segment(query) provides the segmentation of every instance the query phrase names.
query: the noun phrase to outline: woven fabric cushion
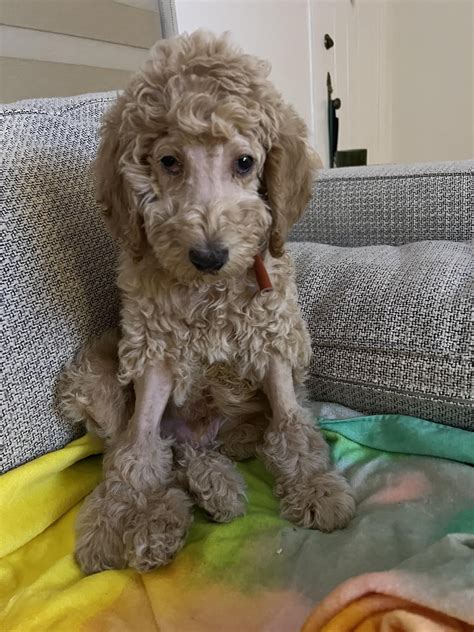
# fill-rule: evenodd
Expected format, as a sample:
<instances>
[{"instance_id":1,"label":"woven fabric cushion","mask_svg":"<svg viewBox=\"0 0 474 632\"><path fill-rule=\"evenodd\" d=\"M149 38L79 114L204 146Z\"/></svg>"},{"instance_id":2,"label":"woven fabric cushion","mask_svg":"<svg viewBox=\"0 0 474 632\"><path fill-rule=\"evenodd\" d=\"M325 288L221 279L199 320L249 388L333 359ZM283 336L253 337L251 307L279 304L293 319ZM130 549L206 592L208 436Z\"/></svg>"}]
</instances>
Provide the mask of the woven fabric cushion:
<instances>
[{"instance_id":1,"label":"woven fabric cushion","mask_svg":"<svg viewBox=\"0 0 474 632\"><path fill-rule=\"evenodd\" d=\"M467 161L406 165L386 165L355 168L345 168L320 171L314 183L312 200L302 219L293 229L291 239L295 241L304 241L344 246L357 246L383 244L398 245L417 241L434 240L467 241L473 237L472 210L474 206L474 160Z\"/></svg>"},{"instance_id":2,"label":"woven fabric cushion","mask_svg":"<svg viewBox=\"0 0 474 632\"><path fill-rule=\"evenodd\" d=\"M441 241L426 241L395 247L382 245L356 248L347 248L309 243L291 243L289 249L295 263L301 308L311 334L314 355L312 361L308 386L311 397L317 400L335 401L366 413L397 413L415 416L474 430L472 351L472 244Z\"/></svg>"},{"instance_id":3,"label":"woven fabric cushion","mask_svg":"<svg viewBox=\"0 0 474 632\"><path fill-rule=\"evenodd\" d=\"M2 215L5 233L2 278L2 296L4 300L4 322L2 346L3 384L1 405L3 446L0 457L1 472L63 445L74 437L74 429L60 416L55 400L55 384L61 369L86 339L116 323L117 299L114 282L114 247L103 226L94 199L93 184L88 172L96 152L98 123L103 112L113 100L113 95L105 94L72 98L22 102L3 107L0 118L4 136L4 150Z\"/></svg>"}]
</instances>

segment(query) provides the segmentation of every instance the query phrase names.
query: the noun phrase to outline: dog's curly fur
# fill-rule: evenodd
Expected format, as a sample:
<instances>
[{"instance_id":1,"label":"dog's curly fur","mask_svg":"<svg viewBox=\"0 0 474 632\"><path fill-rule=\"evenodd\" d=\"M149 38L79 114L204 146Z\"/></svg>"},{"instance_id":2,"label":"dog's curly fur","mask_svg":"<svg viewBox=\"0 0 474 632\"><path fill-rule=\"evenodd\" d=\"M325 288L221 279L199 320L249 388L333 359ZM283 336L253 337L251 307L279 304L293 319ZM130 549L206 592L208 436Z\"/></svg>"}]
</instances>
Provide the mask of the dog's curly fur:
<instances>
[{"instance_id":1,"label":"dog's curly fur","mask_svg":"<svg viewBox=\"0 0 474 632\"><path fill-rule=\"evenodd\" d=\"M310 340L299 311L291 261L284 251L285 238L308 202L317 159L308 145L305 125L268 80L269 66L232 46L226 38L199 32L156 44L144 69L138 73L104 118L96 169L99 196L111 234L121 243L118 283L122 295L121 334L110 334L86 347L62 377L62 403L69 416L105 438L104 480L85 502L78 523L77 559L85 572L131 566L143 571L167 563L181 546L191 521L191 504L198 503L216 521L229 521L245 511L245 485L232 461L259 454L275 478L283 515L300 525L328 530L345 526L354 511L354 502L344 478L330 470L327 445L296 398L294 389L303 383L310 356ZM214 274L196 268L190 260L190 251L210 248L209 243L228 250L228 261ZM255 254L262 254L274 288L272 293L259 294L253 269ZM250 170L239 170L238 158L244 155L254 159Z\"/></svg>"}]
</instances>

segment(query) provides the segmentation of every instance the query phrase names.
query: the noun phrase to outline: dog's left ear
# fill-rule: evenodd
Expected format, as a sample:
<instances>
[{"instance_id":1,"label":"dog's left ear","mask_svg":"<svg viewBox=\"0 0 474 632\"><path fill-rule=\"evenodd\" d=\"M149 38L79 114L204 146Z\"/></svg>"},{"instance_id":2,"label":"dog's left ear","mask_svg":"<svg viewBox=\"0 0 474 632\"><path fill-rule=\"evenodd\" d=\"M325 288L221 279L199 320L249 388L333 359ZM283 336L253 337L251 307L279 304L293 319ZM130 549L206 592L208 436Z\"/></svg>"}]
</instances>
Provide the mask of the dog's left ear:
<instances>
[{"instance_id":1,"label":"dog's left ear","mask_svg":"<svg viewBox=\"0 0 474 632\"><path fill-rule=\"evenodd\" d=\"M284 253L284 245L291 227L296 223L303 213L311 197L313 179L317 168L322 166L320 159L310 146L308 140L307 126L290 105L283 105L279 113L280 117L280 127L269 151L266 157L263 175L264 190L272 215L273 221L269 243L269 249L272 257L281 257Z\"/></svg>"}]
</instances>

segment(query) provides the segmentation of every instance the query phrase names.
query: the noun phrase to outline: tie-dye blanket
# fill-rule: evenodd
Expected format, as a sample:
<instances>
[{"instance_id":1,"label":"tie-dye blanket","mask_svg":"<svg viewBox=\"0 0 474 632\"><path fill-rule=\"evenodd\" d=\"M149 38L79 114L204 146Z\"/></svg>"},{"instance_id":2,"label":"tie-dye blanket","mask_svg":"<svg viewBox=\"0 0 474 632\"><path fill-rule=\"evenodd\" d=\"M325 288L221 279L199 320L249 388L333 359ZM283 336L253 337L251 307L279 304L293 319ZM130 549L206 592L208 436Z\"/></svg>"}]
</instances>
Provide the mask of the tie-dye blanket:
<instances>
[{"instance_id":1,"label":"tie-dye blanket","mask_svg":"<svg viewBox=\"0 0 474 632\"><path fill-rule=\"evenodd\" d=\"M101 477L100 442L85 436L63 449L44 456L4 475L0 481L0 629L5 632L62 631L259 632L316 632L395 630L473 630L474 618L474 433L405 417L385 415L340 421L325 421L321 424L331 445L334 461L352 482L359 503L357 517L346 530L327 534L297 528L279 517L270 478L256 460L241 464L249 489L248 515L227 525L212 524L199 510L185 548L170 566L142 576L132 571L110 571L87 577L82 576L73 559L74 523L81 501Z\"/></svg>"}]
</instances>

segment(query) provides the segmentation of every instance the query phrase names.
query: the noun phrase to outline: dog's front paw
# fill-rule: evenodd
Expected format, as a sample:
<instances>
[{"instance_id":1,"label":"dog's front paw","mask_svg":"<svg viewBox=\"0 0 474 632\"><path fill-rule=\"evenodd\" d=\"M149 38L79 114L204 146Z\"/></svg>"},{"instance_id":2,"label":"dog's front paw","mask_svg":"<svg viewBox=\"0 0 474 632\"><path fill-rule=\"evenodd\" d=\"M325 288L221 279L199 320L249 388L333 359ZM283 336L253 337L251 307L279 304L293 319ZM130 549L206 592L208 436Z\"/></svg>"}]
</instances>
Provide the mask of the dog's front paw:
<instances>
[{"instance_id":1,"label":"dog's front paw","mask_svg":"<svg viewBox=\"0 0 474 632\"><path fill-rule=\"evenodd\" d=\"M161 489L144 493L133 488L126 483L115 480L111 483L102 482L86 499L80 512L77 524L77 540L75 556L82 571L87 574L130 566L140 571L146 571L169 563L182 546L192 521L191 502L186 493L179 489Z\"/></svg>"},{"instance_id":2,"label":"dog's front paw","mask_svg":"<svg viewBox=\"0 0 474 632\"><path fill-rule=\"evenodd\" d=\"M136 510L126 525L123 535L127 565L141 572L145 572L164 565L168 564L182 547L189 529L192 523L191 500L185 492L176 488L156 490L137 500Z\"/></svg>"},{"instance_id":3,"label":"dog's front paw","mask_svg":"<svg viewBox=\"0 0 474 632\"><path fill-rule=\"evenodd\" d=\"M355 514L355 502L350 487L342 475L332 471L328 471L316 474L307 481L284 481L277 483L276 493L280 498L281 513L283 517L300 526L307 528L313 528L328 532L345 527Z\"/></svg>"}]
</instances>

